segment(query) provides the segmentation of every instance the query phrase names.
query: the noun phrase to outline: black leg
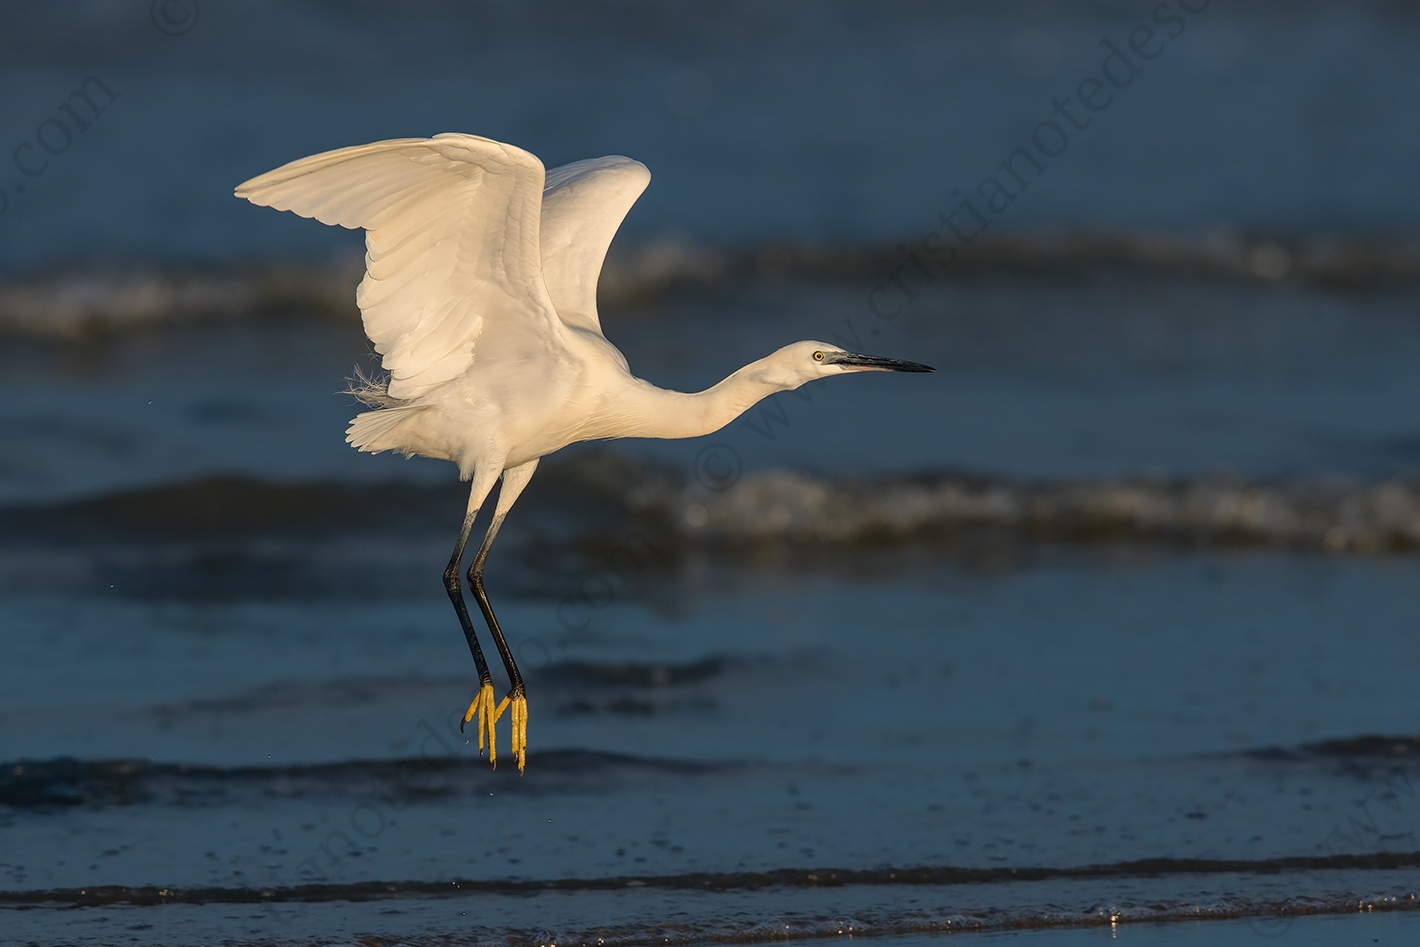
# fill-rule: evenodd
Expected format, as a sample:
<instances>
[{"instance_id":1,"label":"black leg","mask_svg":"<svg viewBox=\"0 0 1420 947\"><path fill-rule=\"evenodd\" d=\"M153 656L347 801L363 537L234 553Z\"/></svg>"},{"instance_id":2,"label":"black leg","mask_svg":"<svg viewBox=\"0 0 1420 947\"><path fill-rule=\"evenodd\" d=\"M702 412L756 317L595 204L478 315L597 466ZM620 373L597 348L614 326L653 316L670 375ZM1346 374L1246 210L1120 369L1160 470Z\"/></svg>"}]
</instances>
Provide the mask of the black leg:
<instances>
[{"instance_id":1,"label":"black leg","mask_svg":"<svg viewBox=\"0 0 1420 947\"><path fill-rule=\"evenodd\" d=\"M475 599L488 625L507 672L510 683L509 698L525 696L524 684L511 652L487 597L483 581L483 568L490 548L504 518L504 514L496 514L481 546L470 565L468 572L468 579Z\"/></svg>"},{"instance_id":2,"label":"black leg","mask_svg":"<svg viewBox=\"0 0 1420 947\"><path fill-rule=\"evenodd\" d=\"M488 625L509 677L511 691L496 708L493 703L491 684L482 686L474 706L481 709L490 746L490 762L496 758L493 751L494 735L492 726L506 707L511 717L511 749L517 761L520 774L524 770L526 759L528 709L523 681L488 599L483 582L483 569L488 553L506 514L528 483L537 467L537 461L533 460L502 471L502 484L493 518L485 537L468 570L468 577L473 594ZM465 525L465 538L470 527L470 523ZM469 714L475 713L475 708L470 708Z\"/></svg>"},{"instance_id":3,"label":"black leg","mask_svg":"<svg viewBox=\"0 0 1420 947\"><path fill-rule=\"evenodd\" d=\"M457 614L471 652L479 676L480 686L491 685L491 675L466 607L460 583L460 568L465 547L476 515L476 511L470 511L465 518L459 538L450 561L443 574L445 587ZM463 731L463 722L460 727Z\"/></svg>"}]
</instances>

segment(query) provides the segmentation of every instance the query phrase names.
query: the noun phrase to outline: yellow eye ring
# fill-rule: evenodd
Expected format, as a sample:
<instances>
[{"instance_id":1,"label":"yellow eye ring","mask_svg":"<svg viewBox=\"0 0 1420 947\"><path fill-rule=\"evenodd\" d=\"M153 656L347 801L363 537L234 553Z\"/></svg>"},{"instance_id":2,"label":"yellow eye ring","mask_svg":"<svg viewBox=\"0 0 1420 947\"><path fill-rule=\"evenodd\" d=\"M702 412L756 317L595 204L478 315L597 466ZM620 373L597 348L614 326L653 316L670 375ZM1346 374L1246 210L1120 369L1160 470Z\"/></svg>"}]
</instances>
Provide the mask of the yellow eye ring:
<instances>
[{"instance_id":1,"label":"yellow eye ring","mask_svg":"<svg viewBox=\"0 0 1420 947\"><path fill-rule=\"evenodd\" d=\"M818 362L822 362L825 358L825 354L821 351L814 351L813 356L814 360Z\"/></svg>"}]
</instances>

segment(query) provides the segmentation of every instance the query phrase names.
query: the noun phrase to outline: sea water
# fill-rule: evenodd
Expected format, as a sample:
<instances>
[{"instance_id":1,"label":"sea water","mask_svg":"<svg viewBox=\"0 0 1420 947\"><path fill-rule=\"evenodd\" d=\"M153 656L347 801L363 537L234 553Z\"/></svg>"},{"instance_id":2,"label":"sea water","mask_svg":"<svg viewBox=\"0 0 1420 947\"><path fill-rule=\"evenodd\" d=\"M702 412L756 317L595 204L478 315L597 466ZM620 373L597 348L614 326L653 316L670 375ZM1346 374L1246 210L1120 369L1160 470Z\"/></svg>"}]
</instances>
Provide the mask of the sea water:
<instances>
[{"instance_id":1,"label":"sea water","mask_svg":"<svg viewBox=\"0 0 1420 947\"><path fill-rule=\"evenodd\" d=\"M201 7L191 31L169 36L143 10L40 10L7 34L5 127L20 144L78 81L100 75L120 96L39 178L8 181L0 294L0 432L0 943L688 943L947 933L1148 943L1408 943L1420 874L1415 609L1420 523L1420 338L1412 191L1395 172L1415 144L1388 103L1415 84L1415 20L1393 7L1210 5L956 263L887 319L873 305L915 244L1052 111L1151 10L1122 4L1065 13L1012 5L748 7L611 17L560 4L395 13L378 6ZM490 557L487 584L528 684L530 753L522 776L502 745L496 770L457 723L473 692L473 667L439 582L466 500L448 464L355 454L344 443L347 375L373 363L353 305L359 241L230 199L238 180L323 147L451 127L519 142L552 161L620 151L648 161L656 178L607 266L602 323L641 377L694 390L786 342L806 337L934 364L938 375L858 375L775 397L708 439L583 445L545 460Z\"/></svg>"}]
</instances>

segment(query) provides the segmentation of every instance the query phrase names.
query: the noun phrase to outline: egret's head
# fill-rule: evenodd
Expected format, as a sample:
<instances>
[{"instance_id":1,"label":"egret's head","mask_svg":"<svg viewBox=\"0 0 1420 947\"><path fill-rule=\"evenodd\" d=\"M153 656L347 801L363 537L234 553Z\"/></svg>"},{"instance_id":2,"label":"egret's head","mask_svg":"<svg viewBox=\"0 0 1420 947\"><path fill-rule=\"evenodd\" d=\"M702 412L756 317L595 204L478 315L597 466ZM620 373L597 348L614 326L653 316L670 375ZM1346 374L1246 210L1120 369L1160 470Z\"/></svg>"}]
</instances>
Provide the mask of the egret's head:
<instances>
[{"instance_id":1,"label":"egret's head","mask_svg":"<svg viewBox=\"0 0 1420 947\"><path fill-rule=\"evenodd\" d=\"M765 367L775 383L786 388L794 388L815 379L856 372L873 371L902 372L935 372L933 368L923 364L891 358L848 352L835 345L812 340L794 343L779 350L767 359Z\"/></svg>"}]
</instances>

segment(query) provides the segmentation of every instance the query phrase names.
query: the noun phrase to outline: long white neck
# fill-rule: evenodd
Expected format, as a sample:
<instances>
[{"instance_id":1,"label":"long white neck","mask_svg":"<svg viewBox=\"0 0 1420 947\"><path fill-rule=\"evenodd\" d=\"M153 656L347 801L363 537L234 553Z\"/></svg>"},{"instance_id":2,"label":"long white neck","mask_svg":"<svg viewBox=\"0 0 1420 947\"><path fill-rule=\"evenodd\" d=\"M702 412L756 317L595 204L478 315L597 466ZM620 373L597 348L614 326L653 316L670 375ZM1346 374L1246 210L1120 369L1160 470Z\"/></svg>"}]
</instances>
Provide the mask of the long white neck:
<instances>
[{"instance_id":1,"label":"long white neck","mask_svg":"<svg viewBox=\"0 0 1420 947\"><path fill-rule=\"evenodd\" d=\"M802 381L785 377L782 372L768 371L769 357L745 366L710 388L694 394L666 390L641 381L625 400L619 399L614 408L614 425L619 429L612 436L672 439L696 437L717 431L738 417L755 404L773 394L798 387Z\"/></svg>"}]
</instances>

